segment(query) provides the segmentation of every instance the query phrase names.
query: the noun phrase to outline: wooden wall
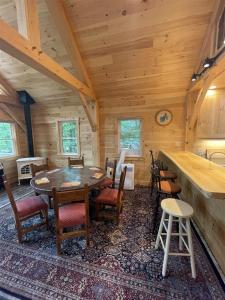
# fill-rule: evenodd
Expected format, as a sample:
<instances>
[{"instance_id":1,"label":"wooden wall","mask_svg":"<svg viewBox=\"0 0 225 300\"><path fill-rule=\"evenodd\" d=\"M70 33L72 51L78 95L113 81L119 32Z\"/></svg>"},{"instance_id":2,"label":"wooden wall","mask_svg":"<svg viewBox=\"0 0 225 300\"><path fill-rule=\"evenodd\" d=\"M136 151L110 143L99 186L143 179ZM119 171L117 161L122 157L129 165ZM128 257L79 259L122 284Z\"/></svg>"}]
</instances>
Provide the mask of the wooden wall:
<instances>
[{"instance_id":1,"label":"wooden wall","mask_svg":"<svg viewBox=\"0 0 225 300\"><path fill-rule=\"evenodd\" d=\"M16 132L17 140L18 154L16 157L1 159L0 159L3 163L4 165L4 169L8 179L11 182L16 182L17 180L17 172L16 159L22 157L26 157L27 155L27 146L26 135L19 126L16 125ZM24 121L24 117L23 110L22 108L12 107L11 107L16 115L18 116L19 120ZM0 121L13 121L9 115L4 112L0 109Z\"/></svg>"},{"instance_id":2,"label":"wooden wall","mask_svg":"<svg viewBox=\"0 0 225 300\"><path fill-rule=\"evenodd\" d=\"M100 113L100 120L101 128L100 133L101 155L101 163L103 164L106 157L114 158L118 158L118 118L135 118L137 117L142 119L142 149L143 154L141 158L129 159L126 161L135 164L135 184L149 184L150 175L149 171L150 161L149 149L153 149L156 153L160 149L165 149L184 150L185 119L185 99L181 96L174 96L161 98L158 96L147 96L131 97L125 97L109 99L102 99ZM163 109L167 109L171 111L173 115L173 122L167 126L159 126L155 121L155 113Z\"/></svg>"},{"instance_id":3,"label":"wooden wall","mask_svg":"<svg viewBox=\"0 0 225 300\"><path fill-rule=\"evenodd\" d=\"M81 154L84 154L86 164L93 164L92 132L89 123L85 114L82 106L76 103L76 101L70 101L67 99L59 101L61 102L50 101L45 104L41 103L37 103L32 106L32 113L33 127L35 150L35 155L38 156L49 157L49 162L51 167L61 167L67 165L67 156L58 155L57 150L57 143L58 139L57 132L56 122L61 119L68 118L79 118L80 122L80 136Z\"/></svg>"}]
</instances>

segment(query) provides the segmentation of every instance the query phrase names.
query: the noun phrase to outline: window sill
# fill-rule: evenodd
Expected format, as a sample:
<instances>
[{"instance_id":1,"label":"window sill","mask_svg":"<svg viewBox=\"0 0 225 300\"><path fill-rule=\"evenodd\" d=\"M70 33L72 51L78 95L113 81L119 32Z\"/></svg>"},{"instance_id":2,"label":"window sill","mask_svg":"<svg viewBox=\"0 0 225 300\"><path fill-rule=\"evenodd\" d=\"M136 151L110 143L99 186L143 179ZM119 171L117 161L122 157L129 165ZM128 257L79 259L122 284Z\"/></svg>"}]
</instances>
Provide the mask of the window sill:
<instances>
[{"instance_id":1,"label":"window sill","mask_svg":"<svg viewBox=\"0 0 225 300\"><path fill-rule=\"evenodd\" d=\"M63 154L59 153L58 152L57 157L66 158L71 157L76 158L80 158L80 155L78 154Z\"/></svg>"},{"instance_id":2,"label":"window sill","mask_svg":"<svg viewBox=\"0 0 225 300\"><path fill-rule=\"evenodd\" d=\"M19 157L18 155L14 155L10 156L6 156L2 157L0 155L0 161L6 161L16 159L20 158Z\"/></svg>"},{"instance_id":3,"label":"window sill","mask_svg":"<svg viewBox=\"0 0 225 300\"><path fill-rule=\"evenodd\" d=\"M142 156L126 156L125 159L125 161L144 161L144 157Z\"/></svg>"}]
</instances>

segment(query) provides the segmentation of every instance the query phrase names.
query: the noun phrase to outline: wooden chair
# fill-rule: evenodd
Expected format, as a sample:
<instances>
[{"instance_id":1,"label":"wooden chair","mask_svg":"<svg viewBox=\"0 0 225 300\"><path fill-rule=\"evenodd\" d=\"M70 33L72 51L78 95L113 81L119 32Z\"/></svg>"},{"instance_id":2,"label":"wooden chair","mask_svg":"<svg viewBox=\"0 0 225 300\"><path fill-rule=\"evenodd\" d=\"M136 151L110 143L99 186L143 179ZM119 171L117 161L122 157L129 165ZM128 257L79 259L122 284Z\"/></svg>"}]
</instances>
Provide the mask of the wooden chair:
<instances>
[{"instance_id":1,"label":"wooden chair","mask_svg":"<svg viewBox=\"0 0 225 300\"><path fill-rule=\"evenodd\" d=\"M154 217L153 228L153 232L155 232L156 223L159 206L160 202L160 198L174 198L179 199L178 194L181 193L181 187L177 184L170 180L162 180L160 174L160 168L158 167L159 168L154 168L153 173L154 173L156 192L156 208Z\"/></svg>"},{"instance_id":2,"label":"wooden chair","mask_svg":"<svg viewBox=\"0 0 225 300\"><path fill-rule=\"evenodd\" d=\"M33 164L30 165L31 169L32 177L34 177L38 174L37 173L44 171L48 171L49 169L48 162L48 158L46 158L46 163L41 165L37 165Z\"/></svg>"},{"instance_id":3,"label":"wooden chair","mask_svg":"<svg viewBox=\"0 0 225 300\"><path fill-rule=\"evenodd\" d=\"M33 164L30 165L31 169L32 177L34 177L40 172L48 171L49 169L48 162L48 158L46 158L46 163L41 165L37 165ZM49 208L52 208L51 197L48 196ZM35 192L36 196L37 195L39 194Z\"/></svg>"},{"instance_id":4,"label":"wooden chair","mask_svg":"<svg viewBox=\"0 0 225 300\"><path fill-rule=\"evenodd\" d=\"M89 214L88 185L86 184L83 189L73 190L58 191L54 187L52 191L53 192L54 206L55 215L56 223L56 236L57 254L60 255L61 253L61 244L62 240L63 240L79 236L86 236L87 246L89 246ZM81 230L75 230L64 232L64 228L65 229L71 228L77 225L85 225L85 228Z\"/></svg>"},{"instance_id":5,"label":"wooden chair","mask_svg":"<svg viewBox=\"0 0 225 300\"><path fill-rule=\"evenodd\" d=\"M17 231L19 244L20 243L22 242L23 235L33 230L38 227L45 225L49 228L48 215L48 205L38 196L30 196L18 201L15 201L14 197L11 190L10 186L7 181L8 180L4 180L4 185L10 201L13 210ZM44 216L45 220L40 223L32 225L28 227L24 227L22 226L22 222L26 220L35 216L39 214L42 220L44 214Z\"/></svg>"},{"instance_id":6,"label":"wooden chair","mask_svg":"<svg viewBox=\"0 0 225 300\"><path fill-rule=\"evenodd\" d=\"M78 159L74 159L70 157L68 157L68 167L75 166L84 166L84 154L82 157Z\"/></svg>"},{"instance_id":7,"label":"wooden chair","mask_svg":"<svg viewBox=\"0 0 225 300\"><path fill-rule=\"evenodd\" d=\"M110 161L107 156L105 164L105 170L107 174L107 176L100 184L99 186L101 190L102 189L109 187L115 188L115 178L116 174L117 160L111 161Z\"/></svg>"},{"instance_id":8,"label":"wooden chair","mask_svg":"<svg viewBox=\"0 0 225 300\"><path fill-rule=\"evenodd\" d=\"M170 180L174 182L177 177L177 174L174 172L168 171L168 168L164 166L162 161L158 160L155 160L153 155L153 151L151 150L150 149L151 161L151 195L152 195L155 184L157 180L154 175L156 175L155 174L154 170L159 169L160 169L159 173L160 177L160 180Z\"/></svg>"},{"instance_id":9,"label":"wooden chair","mask_svg":"<svg viewBox=\"0 0 225 300\"><path fill-rule=\"evenodd\" d=\"M102 190L100 194L96 197L95 201L96 209L96 219L100 221L99 215L101 208L105 206L105 205L109 206L116 207L116 215L110 216L110 219L116 219L117 223L118 224L119 224L120 212L121 214L123 203L123 192L125 179L126 175L127 167L125 166L120 176L119 187L118 189L112 188L106 188Z\"/></svg>"}]
</instances>

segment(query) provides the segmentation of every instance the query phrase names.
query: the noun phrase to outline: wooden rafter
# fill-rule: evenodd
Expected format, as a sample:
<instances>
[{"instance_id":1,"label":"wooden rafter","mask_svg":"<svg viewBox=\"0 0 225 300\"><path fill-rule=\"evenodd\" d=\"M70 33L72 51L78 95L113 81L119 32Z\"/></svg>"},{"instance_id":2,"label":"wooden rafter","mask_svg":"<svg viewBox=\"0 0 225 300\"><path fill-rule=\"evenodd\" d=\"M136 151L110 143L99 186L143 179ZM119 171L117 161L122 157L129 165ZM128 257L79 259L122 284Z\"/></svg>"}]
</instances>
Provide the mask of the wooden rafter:
<instances>
[{"instance_id":1,"label":"wooden rafter","mask_svg":"<svg viewBox=\"0 0 225 300\"><path fill-rule=\"evenodd\" d=\"M23 107L22 106L19 102L18 99L13 98L12 96L0 94L0 103L3 103L19 107Z\"/></svg>"},{"instance_id":2,"label":"wooden rafter","mask_svg":"<svg viewBox=\"0 0 225 300\"><path fill-rule=\"evenodd\" d=\"M17 19L18 29L19 33L29 40L32 44L39 48L41 48L40 43L40 39L39 20L37 8L37 1L35 0L15 0L16 5Z\"/></svg>"},{"instance_id":3,"label":"wooden rafter","mask_svg":"<svg viewBox=\"0 0 225 300\"><path fill-rule=\"evenodd\" d=\"M223 0L216 0L215 2L215 6L213 10L212 16L211 17L210 22L208 26L206 34L204 38L204 40L202 44L198 59L196 65L195 73L196 71L196 74L201 66L201 63L204 58L203 56L204 54L205 49L212 33L212 29L214 25L215 27L215 23L217 19L218 15L221 10L223 4ZM213 41L212 44L214 44Z\"/></svg>"},{"instance_id":4,"label":"wooden rafter","mask_svg":"<svg viewBox=\"0 0 225 300\"><path fill-rule=\"evenodd\" d=\"M93 86L88 73L84 62L80 53L76 37L68 17L65 10L64 5L62 0L45 0L46 3L60 35L72 63L75 68L79 67L89 88L91 89L95 99L96 99L96 97L94 91Z\"/></svg>"},{"instance_id":5,"label":"wooden rafter","mask_svg":"<svg viewBox=\"0 0 225 300\"><path fill-rule=\"evenodd\" d=\"M31 43L31 42L21 36L16 30L6 23L0 19L0 49L40 72L45 75L62 84L70 88L75 91L79 91L83 93L92 98L95 98L90 88L75 77L42 51Z\"/></svg>"},{"instance_id":6,"label":"wooden rafter","mask_svg":"<svg viewBox=\"0 0 225 300\"><path fill-rule=\"evenodd\" d=\"M16 92L9 82L4 77L0 72L0 86L2 90L3 90L6 95L10 96L15 99L18 99L18 96Z\"/></svg>"},{"instance_id":7,"label":"wooden rafter","mask_svg":"<svg viewBox=\"0 0 225 300\"><path fill-rule=\"evenodd\" d=\"M81 93L79 93L82 105L89 121L91 127L93 132L97 131L96 130L96 125L93 119L92 115L88 106L87 100L86 100L85 96Z\"/></svg>"},{"instance_id":8,"label":"wooden rafter","mask_svg":"<svg viewBox=\"0 0 225 300\"><path fill-rule=\"evenodd\" d=\"M25 124L20 120L19 119L15 113L10 107L3 103L0 103L0 108L12 118L19 126L24 132L26 131L25 126Z\"/></svg>"},{"instance_id":9,"label":"wooden rafter","mask_svg":"<svg viewBox=\"0 0 225 300\"><path fill-rule=\"evenodd\" d=\"M80 69L88 86L90 87L94 95L95 95L91 81L86 68L79 50L78 44L76 38L69 20L66 14L64 6L62 0L45 0L49 10L54 20L57 27L59 33L66 49L71 62L75 70L77 68L77 64ZM86 98L83 94L79 93L81 102L86 114L90 124L93 132L97 131L96 130L96 121L94 121L94 117L91 111ZM96 101L96 96L95 99Z\"/></svg>"}]
</instances>

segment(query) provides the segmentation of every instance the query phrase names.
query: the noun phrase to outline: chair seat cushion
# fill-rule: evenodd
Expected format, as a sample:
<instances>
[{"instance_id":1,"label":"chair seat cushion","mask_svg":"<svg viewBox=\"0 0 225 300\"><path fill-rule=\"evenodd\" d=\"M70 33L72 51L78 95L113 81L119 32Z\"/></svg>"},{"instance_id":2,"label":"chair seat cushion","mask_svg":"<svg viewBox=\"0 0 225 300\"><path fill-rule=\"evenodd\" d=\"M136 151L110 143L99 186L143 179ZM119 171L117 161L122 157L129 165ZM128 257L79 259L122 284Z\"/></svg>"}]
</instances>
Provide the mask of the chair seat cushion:
<instances>
[{"instance_id":1,"label":"chair seat cushion","mask_svg":"<svg viewBox=\"0 0 225 300\"><path fill-rule=\"evenodd\" d=\"M48 209L48 205L38 196L31 196L33 197L28 197L16 202L16 205L19 217L21 217L23 218L33 214L33 213L37 212L41 210Z\"/></svg>"},{"instance_id":2,"label":"chair seat cushion","mask_svg":"<svg viewBox=\"0 0 225 300\"><path fill-rule=\"evenodd\" d=\"M104 179L100 184L100 186L99 184L100 189L108 188L106 187L112 186L113 182L114 181L110 178L107 177L105 178Z\"/></svg>"},{"instance_id":3,"label":"chair seat cushion","mask_svg":"<svg viewBox=\"0 0 225 300\"><path fill-rule=\"evenodd\" d=\"M117 203L118 190L117 189L113 189L107 188L103 190L102 190L98 197L96 199L96 203L102 204L111 205L115 206Z\"/></svg>"},{"instance_id":4,"label":"chair seat cushion","mask_svg":"<svg viewBox=\"0 0 225 300\"><path fill-rule=\"evenodd\" d=\"M170 181L160 181L161 189L162 192L169 194L176 194L181 192L181 190L180 186ZM159 182L158 184L157 183L159 189Z\"/></svg>"},{"instance_id":5,"label":"chair seat cushion","mask_svg":"<svg viewBox=\"0 0 225 300\"><path fill-rule=\"evenodd\" d=\"M176 179L177 178L177 174L175 172L167 171L160 171L160 176L161 178L170 179Z\"/></svg>"},{"instance_id":6,"label":"chair seat cushion","mask_svg":"<svg viewBox=\"0 0 225 300\"><path fill-rule=\"evenodd\" d=\"M85 224L85 215L86 217L85 204L83 203L72 203L60 207L59 210L59 219L58 217L59 222L59 226L62 228L71 227L77 225Z\"/></svg>"}]
</instances>

